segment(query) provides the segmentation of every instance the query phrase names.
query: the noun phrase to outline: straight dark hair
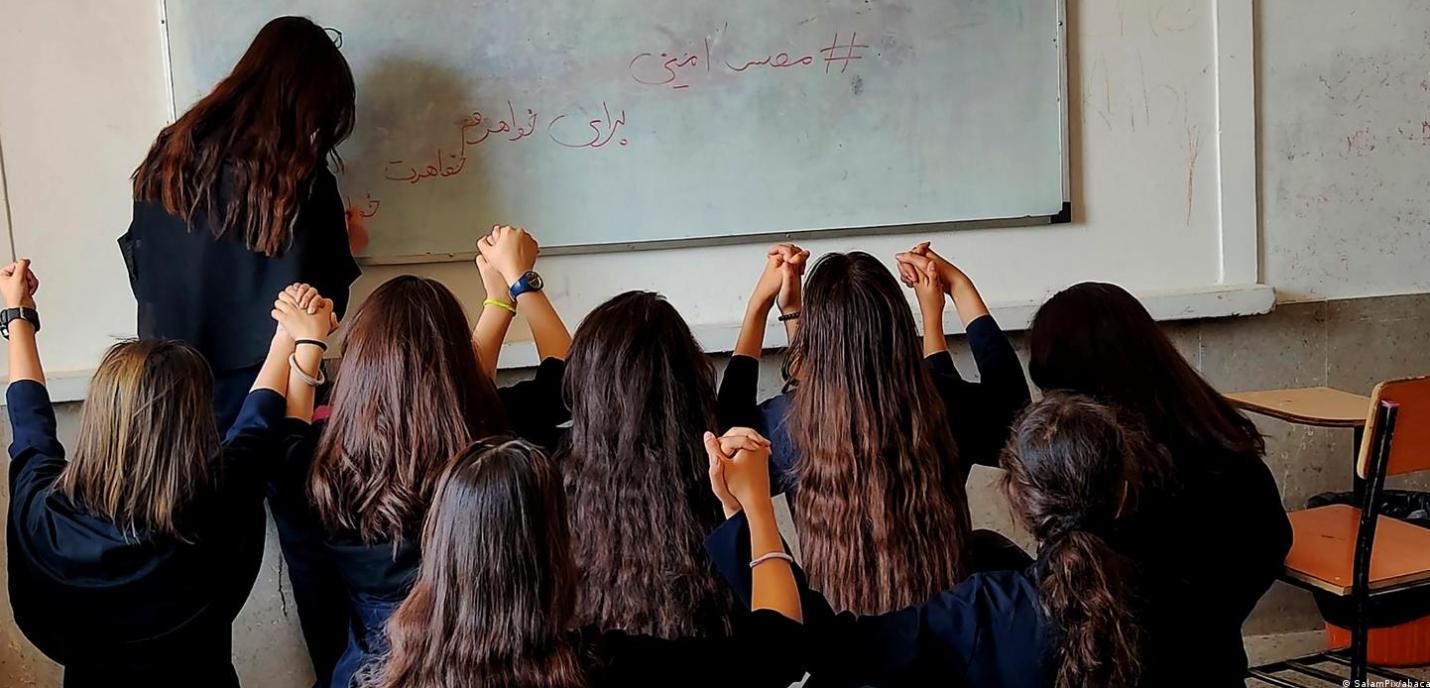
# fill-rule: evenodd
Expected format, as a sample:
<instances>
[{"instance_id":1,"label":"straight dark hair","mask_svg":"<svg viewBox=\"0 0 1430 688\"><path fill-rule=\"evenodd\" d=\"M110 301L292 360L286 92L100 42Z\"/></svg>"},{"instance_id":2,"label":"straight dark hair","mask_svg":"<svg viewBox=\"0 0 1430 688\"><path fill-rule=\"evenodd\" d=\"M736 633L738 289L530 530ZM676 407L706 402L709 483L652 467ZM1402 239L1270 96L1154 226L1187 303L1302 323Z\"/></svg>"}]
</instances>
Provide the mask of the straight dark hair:
<instances>
[{"instance_id":1,"label":"straight dark hair","mask_svg":"<svg viewBox=\"0 0 1430 688\"><path fill-rule=\"evenodd\" d=\"M1183 452L1226 452L1257 458L1265 453L1265 441L1251 420L1231 406L1184 358L1138 300L1120 286L1085 281L1056 294L1039 308L1029 332L1031 378L1042 390L1062 390L1086 394L1139 415L1154 439L1176 454Z\"/></svg>"},{"instance_id":2,"label":"straight dark hair","mask_svg":"<svg viewBox=\"0 0 1430 688\"><path fill-rule=\"evenodd\" d=\"M366 543L399 542L416 531L424 518L437 478L448 459L475 440L507 431L505 416L496 388L479 364L464 311L454 294L438 281L408 275L392 279L373 292L354 315L344 341L343 359L334 383L331 415L318 443L308 477L308 494L323 524L330 531L353 531Z\"/></svg>"},{"instance_id":3,"label":"straight dark hair","mask_svg":"<svg viewBox=\"0 0 1430 688\"><path fill-rule=\"evenodd\" d=\"M91 381L73 454L59 475L54 489L87 511L107 519L122 532L135 538L155 536L186 542L191 541L183 521L186 512L215 481L210 464L220 445L212 408L212 374L201 353L180 342L158 339L120 341L106 352Z\"/></svg>"},{"instance_id":4,"label":"straight dark hair","mask_svg":"<svg viewBox=\"0 0 1430 688\"><path fill-rule=\"evenodd\" d=\"M422 561L412 591L387 623L390 650L381 665L369 671L363 685L384 688L581 688L588 685L576 637L568 631L573 614L575 578L561 479L555 464L533 446L515 439L497 438L467 446L453 460L441 478L422 536Z\"/></svg>"},{"instance_id":5,"label":"straight dark hair","mask_svg":"<svg viewBox=\"0 0 1430 688\"><path fill-rule=\"evenodd\" d=\"M262 28L230 74L207 95L161 132L132 178L134 199L159 202L171 214L192 225L198 217L206 217L215 236L238 233L250 249L272 257L286 248L301 207L310 195L316 174L328 158L341 165L335 149L353 130L356 109L354 80L348 64L326 31L306 18L289 16L273 19ZM225 204L220 208L219 189L226 175L232 187Z\"/></svg>"},{"instance_id":6,"label":"straight dark hair","mask_svg":"<svg viewBox=\"0 0 1430 688\"><path fill-rule=\"evenodd\" d=\"M787 359L797 378L788 419L790 435L800 455L796 468L798 487L793 510L811 586L823 593L835 610L877 615L919 603L963 579L967 567L961 556L970 536L969 514L956 445L948 427L947 411L926 365L907 301L889 270L869 254L826 254L813 266L804 289L804 308Z\"/></svg>"},{"instance_id":7,"label":"straight dark hair","mask_svg":"<svg viewBox=\"0 0 1430 688\"><path fill-rule=\"evenodd\" d=\"M703 450L702 433L716 428L715 371L678 312L656 293L633 291L616 296L589 313L574 335L567 365L565 392L572 414L572 427L562 455L577 566L580 572L577 617L582 625L668 639L729 635L734 600L704 551L703 538L723 521L723 509L707 487L708 460Z\"/></svg>"},{"instance_id":8,"label":"straight dark hair","mask_svg":"<svg viewBox=\"0 0 1430 688\"><path fill-rule=\"evenodd\" d=\"M1061 639L1056 688L1094 685L1109 688L1133 688L1140 678L1141 628L1136 615L1136 573L1133 563L1112 549L1104 538L1116 519L1135 511L1143 500L1165 486L1170 460L1163 449L1108 407L1085 396L1053 393L1028 409L1016 426L1000 463L1006 471L1003 483L1017 517L1039 541L1039 598L1045 612L1057 627Z\"/></svg>"}]
</instances>

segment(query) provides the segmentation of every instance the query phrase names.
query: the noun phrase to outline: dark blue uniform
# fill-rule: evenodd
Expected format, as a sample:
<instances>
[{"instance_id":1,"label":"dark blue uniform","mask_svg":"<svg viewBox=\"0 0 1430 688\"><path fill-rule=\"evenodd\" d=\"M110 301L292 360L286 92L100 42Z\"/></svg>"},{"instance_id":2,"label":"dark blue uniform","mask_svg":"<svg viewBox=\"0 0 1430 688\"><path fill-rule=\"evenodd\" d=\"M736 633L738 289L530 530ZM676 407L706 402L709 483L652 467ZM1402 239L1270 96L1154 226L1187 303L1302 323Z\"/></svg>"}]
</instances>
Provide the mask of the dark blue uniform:
<instances>
[{"instance_id":1,"label":"dark blue uniform","mask_svg":"<svg viewBox=\"0 0 1430 688\"><path fill-rule=\"evenodd\" d=\"M978 573L920 605L881 615L857 616L850 613L835 614L819 593L810 591L798 569L805 626L803 644L789 646L790 653L803 652L811 677L806 687L861 686L924 688L955 686L1038 688L1052 686L1057 667L1058 634L1040 608L1035 564L1021 570ZM747 521L738 513L707 539L707 549L738 597L748 605L752 589Z\"/></svg>"},{"instance_id":2,"label":"dark blue uniform","mask_svg":"<svg viewBox=\"0 0 1430 688\"><path fill-rule=\"evenodd\" d=\"M306 481L323 425L288 419L284 429L284 468L275 483L276 502L299 505L303 512L290 515L289 523L302 528L303 560L317 562L336 571L339 584L346 597L335 620L343 626L346 641L329 679L319 681L334 688L348 688L354 675L386 651L385 623L411 590L420 560L420 522L399 542L365 543L358 534L350 532L327 533L306 499ZM550 357L541 363L534 379L497 390L512 432L535 444L549 448L559 435L558 426L570 419L561 396L565 367L564 361Z\"/></svg>"},{"instance_id":3,"label":"dark blue uniform","mask_svg":"<svg viewBox=\"0 0 1430 688\"><path fill-rule=\"evenodd\" d=\"M286 410L283 397L269 390L250 393L212 466L215 483L182 514L191 544L158 535L122 533L113 523L78 506L52 488L66 463L48 393L42 384L22 380L9 386L6 399L14 436L10 451L10 501L7 535L9 591L16 622L27 638L53 660L66 666L65 686L238 686L231 658L231 625L248 596L262 560L263 521L237 515L261 513L265 487L273 468L275 431Z\"/></svg>"}]
</instances>

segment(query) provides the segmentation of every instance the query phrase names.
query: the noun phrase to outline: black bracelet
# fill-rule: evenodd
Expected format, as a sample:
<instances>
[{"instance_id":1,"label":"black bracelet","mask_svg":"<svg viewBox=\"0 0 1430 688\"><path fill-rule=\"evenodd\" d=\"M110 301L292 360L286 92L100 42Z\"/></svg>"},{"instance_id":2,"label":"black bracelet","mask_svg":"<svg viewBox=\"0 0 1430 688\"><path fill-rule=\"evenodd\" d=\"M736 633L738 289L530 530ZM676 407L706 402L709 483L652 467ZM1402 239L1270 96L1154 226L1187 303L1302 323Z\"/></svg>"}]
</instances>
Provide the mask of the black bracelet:
<instances>
[{"instance_id":1,"label":"black bracelet","mask_svg":"<svg viewBox=\"0 0 1430 688\"><path fill-rule=\"evenodd\" d=\"M800 311L793 311L789 313L781 314L778 318L778 322L786 322L799 319L800 315Z\"/></svg>"},{"instance_id":2,"label":"black bracelet","mask_svg":"<svg viewBox=\"0 0 1430 688\"><path fill-rule=\"evenodd\" d=\"M298 339L294 341L295 347L301 345L311 345L316 346L325 353L328 349L326 342L314 339Z\"/></svg>"}]
</instances>

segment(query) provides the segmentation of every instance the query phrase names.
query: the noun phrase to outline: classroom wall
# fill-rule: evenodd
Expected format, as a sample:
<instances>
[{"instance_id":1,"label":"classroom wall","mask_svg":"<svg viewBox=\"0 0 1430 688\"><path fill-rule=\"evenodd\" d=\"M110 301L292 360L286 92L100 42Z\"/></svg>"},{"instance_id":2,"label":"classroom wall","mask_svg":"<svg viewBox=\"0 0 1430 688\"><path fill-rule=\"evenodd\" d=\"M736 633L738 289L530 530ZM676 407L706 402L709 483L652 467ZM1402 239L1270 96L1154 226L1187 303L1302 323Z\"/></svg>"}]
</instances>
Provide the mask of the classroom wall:
<instances>
[{"instance_id":1,"label":"classroom wall","mask_svg":"<svg viewBox=\"0 0 1430 688\"><path fill-rule=\"evenodd\" d=\"M1430 251L1430 206L1426 200L1430 180L1430 4L1419 0L1378 0L1369 4L1339 0L1264 0L1258 3L1259 98L1263 276L1284 301L1423 292L1430 288L1430 273L1424 262Z\"/></svg>"},{"instance_id":2,"label":"classroom wall","mask_svg":"<svg viewBox=\"0 0 1430 688\"><path fill-rule=\"evenodd\" d=\"M129 177L166 117L158 2L71 0L32 2L17 0L0 3L0 152L4 157L11 225L10 242L19 255L32 258L43 281L40 295L47 361L53 371L93 369L101 352L117 337L132 336L135 328L135 306L115 241L126 229L130 216Z\"/></svg>"},{"instance_id":3,"label":"classroom wall","mask_svg":"<svg viewBox=\"0 0 1430 688\"><path fill-rule=\"evenodd\" d=\"M1140 292L1194 292L1221 284L1255 282L1254 256L1224 279L1222 218L1215 26L1219 4L1208 0L1167 0L1155 3L1074 0L1069 6L1071 122L1074 223L1048 227L963 231L935 237L936 245L968 266L996 303L1031 304L1070 282L1094 278L1118 281ZM6 2L0 8L0 135L10 175L16 249L32 256L49 285L42 300L47 312L47 361L55 371L88 371L114 336L132 332L133 306L113 242L129 221L127 177L165 121L166 76L158 0L60 0L52 2ZM764 246L756 244L550 258L542 265L549 292L559 309L573 319L615 293L636 287L665 292L699 331L739 322L747 289L760 269ZM417 271L444 279L473 304L482 298L478 277L469 265L372 267L357 288L359 296L394 274ZM886 236L808 241L814 251L863 249L887 259L922 236ZM1254 217L1239 218L1228 231L1251 238ZM472 229L495 222L521 223L521 218L472 218ZM703 344L714 350L730 347L723 334ZM401 230L381 225L378 217L372 232ZM1247 179L1255 170L1234 171ZM1255 253L1251 244L1234 250Z\"/></svg>"},{"instance_id":4,"label":"classroom wall","mask_svg":"<svg viewBox=\"0 0 1430 688\"><path fill-rule=\"evenodd\" d=\"M1256 3L1257 157L1261 235L1257 253L1262 279L1277 288L1283 302L1271 315L1168 324L1175 342L1212 382L1226 391L1323 383L1364 392L1379 378L1430 372L1430 273L1422 267L1430 247L1423 198L1430 185L1425 119L1430 112L1430 9L1415 0L1380 0L1373 9L1340 0L1262 0ZM1214 69L1211 20L1217 4L1236 5L1229 0L1069 0L1075 198L1081 199L1078 221L1069 227L968 232L943 239L994 301L1033 298L1074 279L1113 277L1134 287L1168 286L1167 272L1190 288L1215 283L1217 251L1214 150L1203 146L1193 167L1188 143L1212 135L1215 97L1203 75ZM113 242L129 219L127 176L166 117L156 0L0 1L0 155L4 155L15 245L42 269L46 359L54 370L89 367L110 336L132 332L133 308ZM618 289L652 285L666 291L693 322L714 323L737 317L758 268L759 247L726 247L620 256L554 258L543 264L563 312L576 313ZM271 540L264 573L235 631L235 653L247 685L297 688L307 680L284 572ZM1271 464L1290 507L1313 493L1345 487L1350 440L1346 433L1265 422ZM25 642L6 615L0 615L0 684L57 686L57 670ZM1306 594L1278 586L1247 624L1249 634L1311 629L1317 618ZM969 488L978 525L1010 529L1005 508L991 491L992 471L979 471ZM479 281L467 267L452 265L420 269L479 299ZM818 241L818 251L857 246L890 254L906 239ZM62 435L73 437L79 406L67 403L60 409ZM359 295L396 270L373 270L358 284ZM763 384L772 391L779 357L766 360Z\"/></svg>"}]
</instances>

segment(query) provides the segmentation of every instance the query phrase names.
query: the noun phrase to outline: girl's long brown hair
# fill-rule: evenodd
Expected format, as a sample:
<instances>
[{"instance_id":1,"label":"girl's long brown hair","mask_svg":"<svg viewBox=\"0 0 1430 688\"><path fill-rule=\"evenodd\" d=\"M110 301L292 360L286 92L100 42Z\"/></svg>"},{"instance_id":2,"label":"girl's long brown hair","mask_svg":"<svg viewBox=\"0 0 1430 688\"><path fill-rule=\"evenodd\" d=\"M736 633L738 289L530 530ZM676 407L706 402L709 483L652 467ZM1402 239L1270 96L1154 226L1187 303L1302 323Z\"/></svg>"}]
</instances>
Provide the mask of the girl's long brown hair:
<instances>
[{"instance_id":1,"label":"girl's long brown hair","mask_svg":"<svg viewBox=\"0 0 1430 688\"><path fill-rule=\"evenodd\" d=\"M669 303L651 292L626 292L601 305L585 318L573 339L566 375L566 394L572 413L572 427L562 459L580 581L577 614L580 624L662 638L728 635L734 600L705 553L703 538L723 520L722 509L707 487L707 461L702 448L702 433L716 428L714 370L683 319Z\"/></svg>"},{"instance_id":2,"label":"girl's long brown hair","mask_svg":"<svg viewBox=\"0 0 1430 688\"><path fill-rule=\"evenodd\" d=\"M1139 301L1124 289L1112 284L1087 282L1074 285L1052 297L1039 308L1029 332L1030 357L1029 370L1033 381L1044 390L1062 390L1091 395L1122 410L1138 413L1154 439L1178 455L1205 452L1227 452L1258 459L1265 451L1264 440L1252 421L1232 406L1185 359Z\"/></svg>"},{"instance_id":3,"label":"girl's long brown hair","mask_svg":"<svg viewBox=\"0 0 1430 688\"><path fill-rule=\"evenodd\" d=\"M111 521L119 530L137 538L152 534L188 542L183 521L185 512L212 483L210 462L220 446L212 406L212 374L200 353L182 343L166 340L128 340L109 348L91 381L74 450L54 488L76 504Z\"/></svg>"},{"instance_id":4,"label":"girl's long brown hair","mask_svg":"<svg viewBox=\"0 0 1430 688\"><path fill-rule=\"evenodd\" d=\"M1114 688L1133 688L1140 677L1140 627L1136 614L1136 576L1132 562L1114 551L1104 539L1116 519L1132 511L1155 490L1165 487L1170 460L1165 451L1109 408L1085 396L1053 393L1029 409L1018 423L1002 459L1005 489L1020 520L1041 543L1039 593L1045 612L1058 628L1061 645L1056 687L1063 688L1092 685Z\"/></svg>"},{"instance_id":5,"label":"girl's long brown hair","mask_svg":"<svg viewBox=\"0 0 1430 688\"><path fill-rule=\"evenodd\" d=\"M482 370L471 342L467 319L458 300L443 284L430 279L402 275L380 286L359 308L345 337L342 363L334 383L331 416L316 448L308 479L309 495L324 525L331 531L355 531L366 543L398 542L415 532L424 516L437 479L447 459L477 439L505 431L505 415L492 380Z\"/></svg>"},{"instance_id":6,"label":"girl's long brown hair","mask_svg":"<svg viewBox=\"0 0 1430 688\"><path fill-rule=\"evenodd\" d=\"M215 237L237 232L251 249L272 256L285 249L298 214L311 189L317 172L329 157L340 167L335 148L351 134L355 117L355 86L349 65L325 30L303 17L279 17L265 25L229 75L174 123L163 130L132 177L135 200L160 202L167 212L191 224L205 216ZM230 192L220 208L219 191L226 174Z\"/></svg>"},{"instance_id":7,"label":"girl's long brown hair","mask_svg":"<svg viewBox=\"0 0 1430 688\"><path fill-rule=\"evenodd\" d=\"M574 636L568 633L574 606L575 573L560 475L554 464L535 447L517 440L493 439L461 450L442 477L422 534L422 562L412 591L387 623L390 650L384 663L372 672L364 685L384 688L580 688L588 684Z\"/></svg>"},{"instance_id":8,"label":"girl's long brown hair","mask_svg":"<svg viewBox=\"0 0 1430 688\"><path fill-rule=\"evenodd\" d=\"M966 573L961 554L970 532L965 491L944 404L923 359L910 308L891 272L869 254L857 253L824 255L813 267L807 280L800 326L789 351L789 365L798 378L788 419L791 437L799 453L794 514L811 586L823 593L835 610L875 615L918 603L960 581Z\"/></svg>"}]
</instances>

